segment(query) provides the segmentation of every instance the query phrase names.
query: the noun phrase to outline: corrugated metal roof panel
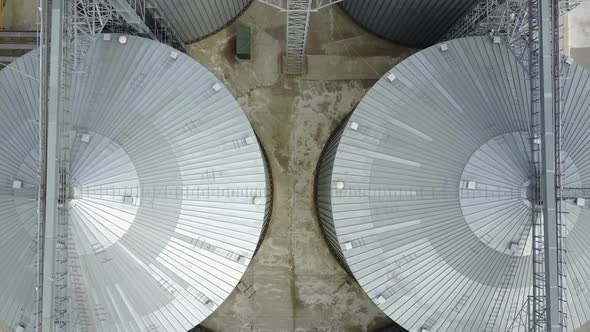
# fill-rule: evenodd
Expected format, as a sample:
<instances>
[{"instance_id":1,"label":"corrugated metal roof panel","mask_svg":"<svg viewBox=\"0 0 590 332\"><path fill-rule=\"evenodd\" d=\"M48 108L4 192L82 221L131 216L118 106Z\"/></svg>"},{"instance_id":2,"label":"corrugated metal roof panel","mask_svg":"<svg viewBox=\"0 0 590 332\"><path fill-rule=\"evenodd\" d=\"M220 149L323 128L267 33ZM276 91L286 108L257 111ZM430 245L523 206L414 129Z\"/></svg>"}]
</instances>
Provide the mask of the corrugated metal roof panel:
<instances>
[{"instance_id":1,"label":"corrugated metal roof panel","mask_svg":"<svg viewBox=\"0 0 590 332\"><path fill-rule=\"evenodd\" d=\"M126 44L99 39L89 51L73 81L73 108L69 140L65 145L70 151L68 208L71 238L68 242L69 291L72 295L69 311L70 326L90 324L100 331L186 331L201 322L227 298L241 278L256 250L262 229L267 222L270 199L265 163L254 132L236 100L214 75L185 54L171 56L172 48L151 40L129 36ZM0 110L7 121L0 122L0 135L4 135L0 148L4 151L0 164L0 173L6 188L0 198L0 228L6 236L0 260L0 269L11 282L0 284L0 296L11 304L0 306L0 319L12 323L21 308L30 317L34 290L34 261L31 247L35 230L35 200L20 198L11 188L13 179L20 180L27 186L33 186L35 180L37 88L34 81L11 70L3 70L0 74ZM32 76L38 69L34 53L16 61L18 68Z\"/></svg>"},{"instance_id":2,"label":"corrugated metal roof panel","mask_svg":"<svg viewBox=\"0 0 590 332\"><path fill-rule=\"evenodd\" d=\"M31 332L35 318L33 313L36 308L36 279L35 275L37 219L37 188L39 184L37 172L39 168L37 114L38 96L38 83L34 78L38 77L38 52L34 50L16 60L7 68L0 71L0 142L0 281L0 326L15 329L22 323L30 327ZM20 189L13 189L14 180L22 182Z\"/></svg>"},{"instance_id":3,"label":"corrugated metal roof panel","mask_svg":"<svg viewBox=\"0 0 590 332\"><path fill-rule=\"evenodd\" d=\"M352 18L367 29L382 37L401 44L417 47L426 47L435 43L461 18L480 0L345 0L341 5Z\"/></svg>"},{"instance_id":4,"label":"corrugated metal roof panel","mask_svg":"<svg viewBox=\"0 0 590 332\"><path fill-rule=\"evenodd\" d=\"M165 18L172 26L174 30L185 43L189 43L205 37L217 31L233 21L238 15L248 7L252 0L167 0L158 2L159 9Z\"/></svg>"},{"instance_id":5,"label":"corrugated metal roof panel","mask_svg":"<svg viewBox=\"0 0 590 332\"><path fill-rule=\"evenodd\" d=\"M515 321L531 290L532 270L530 225L531 205L528 196L530 171L529 158L529 78L507 45L494 44L488 36L447 41L448 51L433 46L410 57L391 70L397 79L391 81L385 75L368 93L324 153L318 179L318 204L322 226L333 249L372 299L383 311L402 326L412 331L424 328L435 331L504 331ZM565 183L573 187L587 187L590 183L590 160L587 146L590 142L587 126L590 122L589 102L590 73L573 64L565 70L564 89ZM564 203L568 212L567 267L570 279L576 279L568 289L569 327L578 327L590 319L590 305L587 300L590 271L586 263L590 258L586 239L590 234L590 210L576 206L574 200Z\"/></svg>"}]
</instances>

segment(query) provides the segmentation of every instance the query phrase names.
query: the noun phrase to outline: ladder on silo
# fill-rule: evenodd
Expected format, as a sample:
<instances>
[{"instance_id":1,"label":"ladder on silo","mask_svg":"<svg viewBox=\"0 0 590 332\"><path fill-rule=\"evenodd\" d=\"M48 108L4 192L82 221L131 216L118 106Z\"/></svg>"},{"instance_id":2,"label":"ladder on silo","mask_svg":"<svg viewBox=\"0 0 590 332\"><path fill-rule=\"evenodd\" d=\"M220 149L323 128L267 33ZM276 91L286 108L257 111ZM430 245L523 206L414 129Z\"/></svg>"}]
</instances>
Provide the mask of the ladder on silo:
<instances>
[{"instance_id":1,"label":"ladder on silo","mask_svg":"<svg viewBox=\"0 0 590 332\"><path fill-rule=\"evenodd\" d=\"M565 179L565 169L563 166L564 160L562 154L563 137L562 126L562 97L561 93L562 89L561 70L563 50L561 48L561 35L560 33L561 25L559 12L560 8L560 0L553 0L553 10L552 14L553 28L553 50L554 54L553 61L554 97L555 150L555 160L556 194L557 236L558 280L558 298L560 317L560 324L563 330L567 331L567 305L566 288L567 284L566 271L566 255L567 251L565 246L567 229L566 226L566 213L563 209L563 179Z\"/></svg>"},{"instance_id":2,"label":"ladder on silo","mask_svg":"<svg viewBox=\"0 0 590 332\"><path fill-rule=\"evenodd\" d=\"M83 332L88 331L92 320L90 314L90 306L88 290L86 284L82 271L80 259L72 234L74 232L70 232L69 237L68 256L69 254L69 279L70 293L72 304L76 307L73 311L76 315L72 318L72 322L77 331Z\"/></svg>"},{"instance_id":3,"label":"ladder on silo","mask_svg":"<svg viewBox=\"0 0 590 332\"><path fill-rule=\"evenodd\" d=\"M344 0L257 0L288 14L287 15L286 62L284 67L286 74L300 75L305 73L305 50L311 12L317 12L321 9L343 1Z\"/></svg>"},{"instance_id":4,"label":"ladder on silo","mask_svg":"<svg viewBox=\"0 0 590 332\"><path fill-rule=\"evenodd\" d=\"M518 263L518 257L509 257L510 261L503 271L500 283L499 288L495 293L493 299L493 304L490 315L487 320L484 328L484 332L490 332L497 331L496 324L498 320L504 299L506 298L506 294L510 292L514 279L516 275Z\"/></svg>"},{"instance_id":5,"label":"ladder on silo","mask_svg":"<svg viewBox=\"0 0 590 332\"><path fill-rule=\"evenodd\" d=\"M530 120L531 170L531 209L532 243L533 281L532 294L529 299L531 306L529 313L529 331L544 331L546 319L545 310L545 296L544 245L542 211L541 192L541 176L540 172L541 164L541 127L539 65L539 43L538 0L529 0L529 70L531 89Z\"/></svg>"},{"instance_id":6,"label":"ladder on silo","mask_svg":"<svg viewBox=\"0 0 590 332\"><path fill-rule=\"evenodd\" d=\"M492 303L493 303L492 309L483 331L490 332L497 331L496 324L500 315L501 309L507 294L511 291L516 275L520 256L514 256L509 258L510 260L506 266L502 274L499 289L495 292ZM531 229L530 225L525 225L518 238L517 246L518 250L518 255L522 255L524 253L525 245ZM505 321L508 319L513 319L517 313L511 310L508 317L502 317L500 322Z\"/></svg>"}]
</instances>

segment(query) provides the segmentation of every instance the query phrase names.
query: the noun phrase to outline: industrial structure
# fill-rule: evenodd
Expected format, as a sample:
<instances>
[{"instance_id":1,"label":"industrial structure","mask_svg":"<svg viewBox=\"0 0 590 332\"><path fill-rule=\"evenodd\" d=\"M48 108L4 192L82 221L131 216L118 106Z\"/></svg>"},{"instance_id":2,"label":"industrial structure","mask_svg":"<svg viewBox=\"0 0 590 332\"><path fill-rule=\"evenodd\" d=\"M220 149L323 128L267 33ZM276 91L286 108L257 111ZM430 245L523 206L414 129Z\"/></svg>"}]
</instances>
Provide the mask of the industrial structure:
<instances>
[{"instance_id":1,"label":"industrial structure","mask_svg":"<svg viewBox=\"0 0 590 332\"><path fill-rule=\"evenodd\" d=\"M56 183L55 201L49 193L40 193L40 170L46 167L39 160L39 53L34 51L17 60L11 70L0 71L0 83L8 104L2 105L2 124L3 146L2 181L5 185L2 214L3 241L2 270L11 273L11 282L1 284L3 302L0 319L16 329L54 331L175 331L192 329L218 307L239 282L259 243L260 236L270 217L270 181L264 157L255 134L237 102L219 80L189 57L170 47L148 39L125 35L101 34L85 52L71 80L62 83L60 104L68 106L67 111L59 111L57 123L46 122L46 127L57 126L54 151L56 155L55 178L48 172L41 180ZM37 212L44 212L45 236L40 237L37 228ZM48 138L46 153L52 153ZM54 216L47 213L53 207Z\"/></svg>"},{"instance_id":2,"label":"industrial structure","mask_svg":"<svg viewBox=\"0 0 590 332\"><path fill-rule=\"evenodd\" d=\"M419 0L415 1L399 0L344 0L340 6L359 24L377 35L394 42L415 47L427 47L439 41L449 29L469 12L480 0Z\"/></svg>"},{"instance_id":3,"label":"industrial structure","mask_svg":"<svg viewBox=\"0 0 590 332\"><path fill-rule=\"evenodd\" d=\"M322 9L343 1L344 0L257 0L277 9L281 12L286 14L286 51L284 69L285 74L300 75L306 73L305 50L307 41L310 19L310 14L319 12Z\"/></svg>"},{"instance_id":4,"label":"industrial structure","mask_svg":"<svg viewBox=\"0 0 590 332\"><path fill-rule=\"evenodd\" d=\"M362 0L257 0L286 14L283 74L298 75L307 73L305 52L311 16L336 3L363 28L395 43L427 48L409 57L385 74L335 132L323 152L317 172L316 197L320 222L329 246L342 265L384 313L410 331L572 331L590 321L587 206L590 199L588 143L590 73L562 54L560 15L574 8L580 1L552 0L501 1L497 0L410 1ZM272 179L263 148L236 100L218 78L185 54L187 45L211 35L234 21L253 2L248 0L39 0L39 31L34 38L26 32L28 54L11 53L0 63L12 63L0 72L0 152L0 230L0 269L8 281L0 284L0 326L17 331L177 331L193 329L223 303L236 286L249 297L256 290L240 281L262 240L272 209ZM250 28L241 27L237 42L239 59L250 59ZM3 32L6 37L24 32Z\"/></svg>"},{"instance_id":5,"label":"industrial structure","mask_svg":"<svg viewBox=\"0 0 590 332\"><path fill-rule=\"evenodd\" d=\"M248 6L253 0L202 0L198 1L182 0L175 0L171 1L152 1L154 7L160 10L156 12L169 24L170 28L179 39L184 43L191 43L207 36L219 30L235 20Z\"/></svg>"},{"instance_id":6,"label":"industrial structure","mask_svg":"<svg viewBox=\"0 0 590 332\"><path fill-rule=\"evenodd\" d=\"M531 90L529 75L506 44L491 37L470 37L435 45L405 60L380 79L334 136L324 153L318 175L318 203L321 222L333 251L378 306L398 323L410 331L542 331L543 326L531 327L527 315L531 313L537 265L545 260L533 243L544 240L532 218L540 207L536 192L530 146ZM566 188L588 188L586 146L589 142L587 123L590 115L586 110L590 74L569 59L563 63L562 108L562 188L564 236L567 250L560 275L568 277L568 285L559 296L565 315L558 323L560 331L572 331L590 320L590 305L587 301L590 272L584 262L589 259L586 242L589 213L586 205L587 193ZM545 138L533 138L532 144L537 151Z\"/></svg>"}]
</instances>

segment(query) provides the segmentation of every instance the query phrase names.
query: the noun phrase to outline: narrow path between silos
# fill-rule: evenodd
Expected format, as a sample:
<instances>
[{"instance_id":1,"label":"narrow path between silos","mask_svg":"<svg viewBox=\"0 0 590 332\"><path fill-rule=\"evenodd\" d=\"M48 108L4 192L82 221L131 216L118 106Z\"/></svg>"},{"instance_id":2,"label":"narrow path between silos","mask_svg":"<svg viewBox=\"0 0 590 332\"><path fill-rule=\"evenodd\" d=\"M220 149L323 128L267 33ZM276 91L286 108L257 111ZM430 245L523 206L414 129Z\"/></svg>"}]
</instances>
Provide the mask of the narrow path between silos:
<instances>
[{"instance_id":1,"label":"narrow path between silos","mask_svg":"<svg viewBox=\"0 0 590 332\"><path fill-rule=\"evenodd\" d=\"M273 214L267 234L257 255L252 262L243 280L247 286L253 285L256 291L251 297L237 288L229 299L202 325L217 331L372 331L392 323L372 302L338 264L331 254L324 240L316 216L313 196L314 174L321 151L332 131L362 98L378 77L412 52L408 49L397 47L367 33L352 23L339 8L331 8L312 16L307 50L310 72L301 77L289 77L281 73L281 58L284 53L285 18L274 10L256 2L230 27L215 35L188 47L189 54L222 79L236 97L249 118L268 154L274 180L274 201ZM234 58L235 28L239 23L252 28L252 60L241 61Z\"/></svg>"}]
</instances>

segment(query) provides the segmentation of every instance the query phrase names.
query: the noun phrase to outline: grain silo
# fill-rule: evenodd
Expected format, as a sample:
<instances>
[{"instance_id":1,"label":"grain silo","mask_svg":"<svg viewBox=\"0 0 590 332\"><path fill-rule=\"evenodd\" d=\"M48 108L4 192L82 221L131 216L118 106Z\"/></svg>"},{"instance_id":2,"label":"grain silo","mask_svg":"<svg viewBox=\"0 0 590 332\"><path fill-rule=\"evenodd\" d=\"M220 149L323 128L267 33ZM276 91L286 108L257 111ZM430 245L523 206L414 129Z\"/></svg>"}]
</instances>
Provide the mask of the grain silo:
<instances>
[{"instance_id":1,"label":"grain silo","mask_svg":"<svg viewBox=\"0 0 590 332\"><path fill-rule=\"evenodd\" d=\"M186 331L200 323L225 300L237 285L253 256L270 215L269 177L263 152L254 132L236 100L218 79L191 58L163 44L144 38L104 34L91 47L72 82L72 113L68 120L69 133L61 142L61 147L69 150L69 183L63 187L66 199L59 204L60 213L67 215L68 228L67 241L56 243L67 248L67 260L55 262L67 268L67 300L63 304L65 322L81 331ZM10 327L34 331L35 257L38 141L37 120L38 93L34 78L38 71L38 56L34 50L14 63L20 72L5 70L0 72L1 115L4 120L0 125L3 155L0 176L3 183L0 214L1 242L0 269L3 274L0 293L4 303L0 309L0 320ZM59 296L55 306L61 305Z\"/></svg>"},{"instance_id":2,"label":"grain silo","mask_svg":"<svg viewBox=\"0 0 590 332\"><path fill-rule=\"evenodd\" d=\"M470 37L432 46L403 61L379 80L335 134L325 149L318 172L317 198L321 224L333 252L371 298L389 316L409 331L526 331L520 322L527 319L528 297L532 293L531 222L531 144L538 144L538 138L529 139L530 99L529 76L508 47L489 37ZM562 62L564 76L562 92L564 186L570 188L588 188L590 181L590 159L588 154L589 94L590 73L568 59ZM564 202L567 228L566 257L568 330L578 328L590 320L588 246L590 212L584 198L573 193Z\"/></svg>"},{"instance_id":3,"label":"grain silo","mask_svg":"<svg viewBox=\"0 0 590 332\"><path fill-rule=\"evenodd\" d=\"M218 31L232 22L250 5L253 0L167 0L158 2L158 11L171 26L176 35L185 43L190 43L201 39L209 35Z\"/></svg>"},{"instance_id":4,"label":"grain silo","mask_svg":"<svg viewBox=\"0 0 590 332\"><path fill-rule=\"evenodd\" d=\"M438 42L454 24L461 19L477 4L480 0L344 0L341 6L357 23L379 36L400 44L415 47L426 47Z\"/></svg>"},{"instance_id":5,"label":"grain silo","mask_svg":"<svg viewBox=\"0 0 590 332\"><path fill-rule=\"evenodd\" d=\"M26 55L17 59L11 65L14 70L0 70L0 112L3 119L0 123L0 149L2 156L0 164L0 179L1 183L0 194L0 267L0 297L2 301L0 308L0 328L16 328L20 326L30 326L32 332L33 314L35 306L36 267L35 269L37 222L38 172L39 166L37 114L38 96L37 75L34 70L38 65L38 51L32 51ZM23 76L21 71L31 75Z\"/></svg>"}]
</instances>

